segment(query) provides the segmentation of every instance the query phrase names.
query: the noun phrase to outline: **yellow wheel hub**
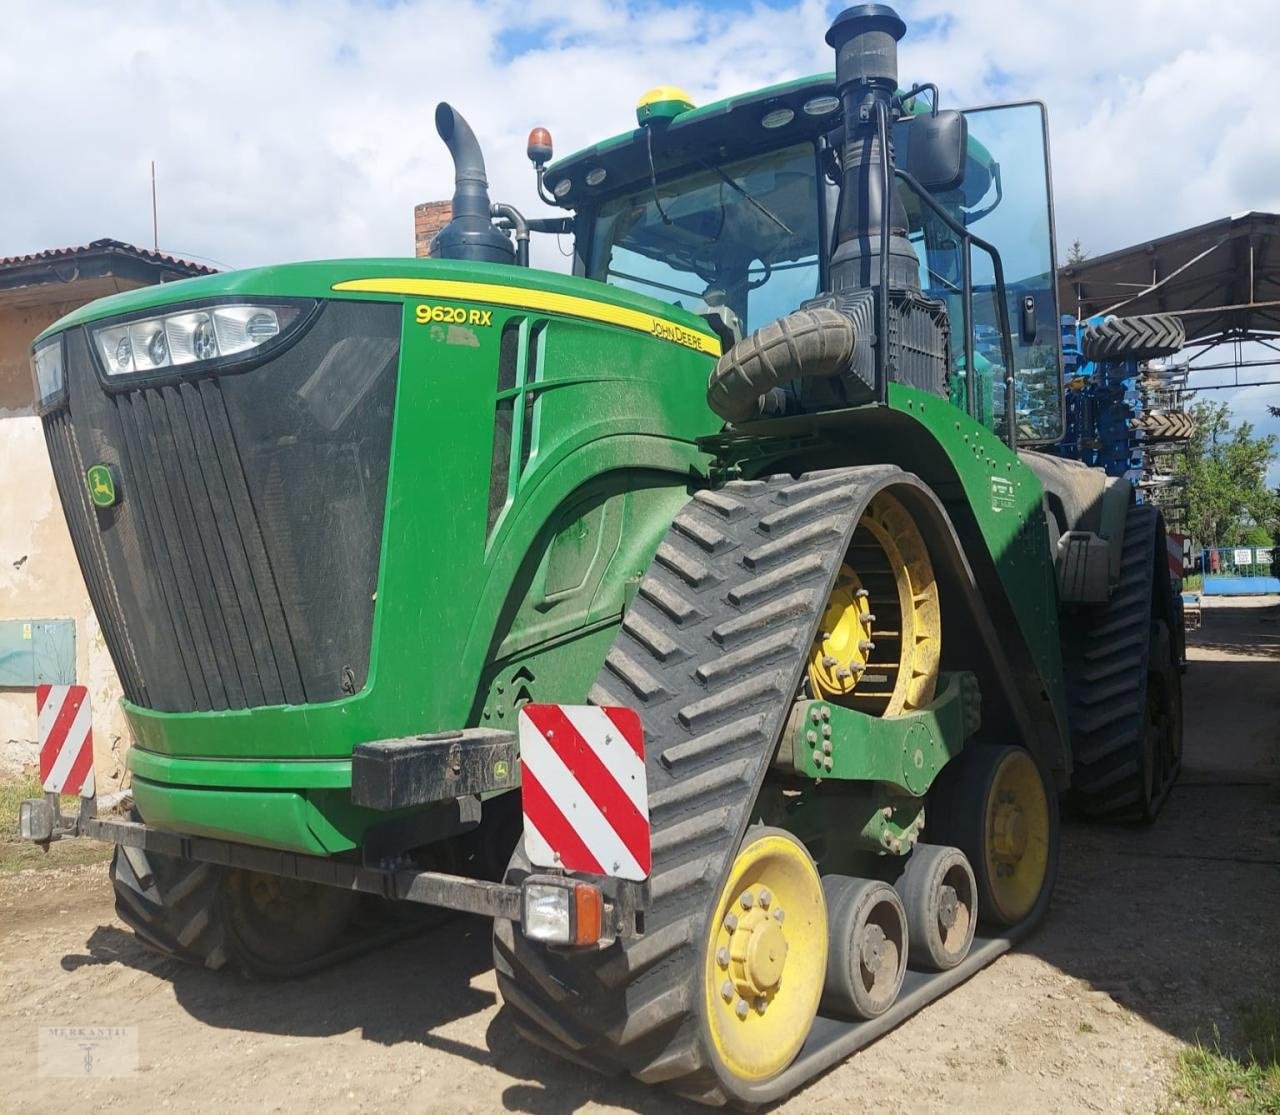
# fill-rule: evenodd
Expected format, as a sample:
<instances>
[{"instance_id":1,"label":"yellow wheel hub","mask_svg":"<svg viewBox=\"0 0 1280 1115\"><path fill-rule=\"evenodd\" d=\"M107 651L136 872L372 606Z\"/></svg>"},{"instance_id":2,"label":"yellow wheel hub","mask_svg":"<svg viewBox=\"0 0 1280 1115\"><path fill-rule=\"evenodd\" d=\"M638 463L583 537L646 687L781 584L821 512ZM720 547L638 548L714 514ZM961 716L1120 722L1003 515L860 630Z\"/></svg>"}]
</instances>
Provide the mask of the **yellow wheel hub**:
<instances>
[{"instance_id":1,"label":"yellow wheel hub","mask_svg":"<svg viewBox=\"0 0 1280 1115\"><path fill-rule=\"evenodd\" d=\"M992 895L1004 919L1010 923L1019 921L1030 913L1044 886L1050 855L1050 810L1043 782L1033 760L1026 751L1018 750L1010 752L997 768L988 794L985 824L985 854Z\"/></svg>"},{"instance_id":2,"label":"yellow wheel hub","mask_svg":"<svg viewBox=\"0 0 1280 1115\"><path fill-rule=\"evenodd\" d=\"M883 492L873 499L856 528L848 558L840 569L811 652L808 674L814 697L832 699L881 716L895 716L926 706L935 696L940 656L940 611L936 579L922 535L907 509L895 497Z\"/></svg>"},{"instance_id":3,"label":"yellow wheel hub","mask_svg":"<svg viewBox=\"0 0 1280 1115\"><path fill-rule=\"evenodd\" d=\"M811 857L799 841L781 830L762 828L749 834L731 869L713 915L708 936L704 968L705 1010L711 1044L727 1073L745 1081L763 1081L785 1068L800 1050L815 1017L825 976L827 945L826 911L820 879Z\"/></svg>"}]
</instances>

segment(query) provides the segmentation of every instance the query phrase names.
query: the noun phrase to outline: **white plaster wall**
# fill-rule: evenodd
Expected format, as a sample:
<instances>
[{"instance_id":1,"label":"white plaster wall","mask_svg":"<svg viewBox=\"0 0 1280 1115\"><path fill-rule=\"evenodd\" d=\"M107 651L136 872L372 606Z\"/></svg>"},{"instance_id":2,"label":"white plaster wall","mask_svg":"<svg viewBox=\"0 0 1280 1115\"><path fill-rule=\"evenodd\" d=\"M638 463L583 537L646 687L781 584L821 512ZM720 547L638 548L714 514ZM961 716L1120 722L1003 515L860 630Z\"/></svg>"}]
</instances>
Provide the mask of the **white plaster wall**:
<instances>
[{"instance_id":1,"label":"white plaster wall","mask_svg":"<svg viewBox=\"0 0 1280 1115\"><path fill-rule=\"evenodd\" d=\"M28 350L33 336L71 307L63 305L24 310L0 309L0 619L69 618L76 622L76 681L89 686L92 703L96 774L99 792L108 792L121 786L124 776L123 759L131 738L120 703L121 689L85 588L59 502L39 418L32 413ZM36 714L34 689L0 689L0 775L14 773L36 760Z\"/></svg>"}]
</instances>

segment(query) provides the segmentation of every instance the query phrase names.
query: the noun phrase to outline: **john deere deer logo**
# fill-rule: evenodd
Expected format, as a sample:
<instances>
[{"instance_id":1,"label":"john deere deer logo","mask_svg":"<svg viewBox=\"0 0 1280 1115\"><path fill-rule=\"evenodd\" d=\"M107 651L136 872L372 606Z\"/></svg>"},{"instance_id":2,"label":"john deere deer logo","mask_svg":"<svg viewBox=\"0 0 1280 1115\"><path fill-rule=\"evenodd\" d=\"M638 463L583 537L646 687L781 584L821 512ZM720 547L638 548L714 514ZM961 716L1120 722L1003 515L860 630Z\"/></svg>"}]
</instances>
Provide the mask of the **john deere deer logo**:
<instances>
[{"instance_id":1,"label":"john deere deer logo","mask_svg":"<svg viewBox=\"0 0 1280 1115\"><path fill-rule=\"evenodd\" d=\"M94 505L100 508L109 508L118 502L118 495L113 473L109 465L101 464L96 464L87 469L86 478L89 494Z\"/></svg>"}]
</instances>

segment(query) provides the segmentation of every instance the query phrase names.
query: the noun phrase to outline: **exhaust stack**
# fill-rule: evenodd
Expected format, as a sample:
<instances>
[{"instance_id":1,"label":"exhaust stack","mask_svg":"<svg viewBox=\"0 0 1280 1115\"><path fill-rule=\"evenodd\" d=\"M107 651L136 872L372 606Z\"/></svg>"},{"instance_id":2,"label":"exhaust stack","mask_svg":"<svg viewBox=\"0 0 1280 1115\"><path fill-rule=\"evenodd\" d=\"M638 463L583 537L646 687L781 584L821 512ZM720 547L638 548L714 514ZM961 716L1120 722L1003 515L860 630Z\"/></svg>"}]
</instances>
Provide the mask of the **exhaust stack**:
<instances>
[{"instance_id":1,"label":"exhaust stack","mask_svg":"<svg viewBox=\"0 0 1280 1115\"><path fill-rule=\"evenodd\" d=\"M452 219L431 242L429 255L434 258L510 264L514 258L514 249L508 237L493 225L483 156L474 133L463 117L445 101L436 108L435 120L438 133L450 151L455 167L455 190L452 201Z\"/></svg>"}]
</instances>

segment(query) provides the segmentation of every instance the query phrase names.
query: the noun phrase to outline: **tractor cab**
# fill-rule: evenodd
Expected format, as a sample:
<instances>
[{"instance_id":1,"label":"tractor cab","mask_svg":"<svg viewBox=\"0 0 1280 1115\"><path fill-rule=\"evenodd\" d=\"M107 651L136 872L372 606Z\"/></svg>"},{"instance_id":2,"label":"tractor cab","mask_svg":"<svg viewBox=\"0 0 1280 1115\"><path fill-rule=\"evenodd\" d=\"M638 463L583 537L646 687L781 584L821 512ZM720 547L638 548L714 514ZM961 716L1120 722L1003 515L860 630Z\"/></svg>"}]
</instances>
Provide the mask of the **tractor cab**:
<instances>
[{"instance_id":1,"label":"tractor cab","mask_svg":"<svg viewBox=\"0 0 1280 1115\"><path fill-rule=\"evenodd\" d=\"M727 347L830 287L830 260L841 201L841 102L833 73L793 81L697 108L678 88L658 87L640 98L636 130L604 141L543 168L550 147L532 148L543 198L574 211L574 274L671 302L708 320ZM921 89L899 94L891 135L897 165L895 186L924 296L943 303L950 323L949 388L951 400L994 431L1007 428L1007 400L1012 393L1019 444L1054 442L1061 434L1060 363L1046 116L1043 105L1032 102L939 112L935 87L931 104Z\"/></svg>"}]
</instances>

